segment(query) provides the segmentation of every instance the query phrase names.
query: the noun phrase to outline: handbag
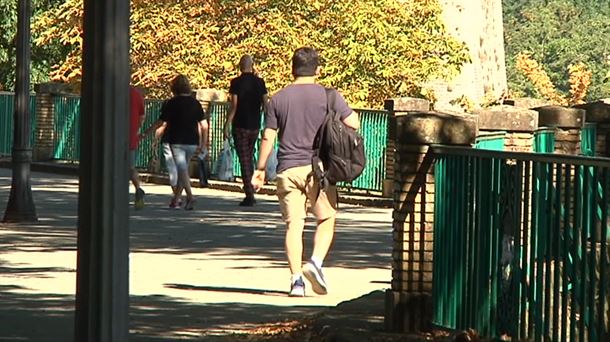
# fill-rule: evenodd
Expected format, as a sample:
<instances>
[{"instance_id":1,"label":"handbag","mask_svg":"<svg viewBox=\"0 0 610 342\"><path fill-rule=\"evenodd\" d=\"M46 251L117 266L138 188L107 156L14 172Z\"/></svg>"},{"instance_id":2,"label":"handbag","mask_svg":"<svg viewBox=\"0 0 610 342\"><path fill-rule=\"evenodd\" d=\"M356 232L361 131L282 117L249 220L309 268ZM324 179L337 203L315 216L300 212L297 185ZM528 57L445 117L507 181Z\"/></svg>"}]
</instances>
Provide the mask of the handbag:
<instances>
[{"instance_id":1,"label":"handbag","mask_svg":"<svg viewBox=\"0 0 610 342\"><path fill-rule=\"evenodd\" d=\"M232 150L228 139L224 139L223 148L220 153L216 165L216 175L219 180L226 181L234 181Z\"/></svg>"}]
</instances>

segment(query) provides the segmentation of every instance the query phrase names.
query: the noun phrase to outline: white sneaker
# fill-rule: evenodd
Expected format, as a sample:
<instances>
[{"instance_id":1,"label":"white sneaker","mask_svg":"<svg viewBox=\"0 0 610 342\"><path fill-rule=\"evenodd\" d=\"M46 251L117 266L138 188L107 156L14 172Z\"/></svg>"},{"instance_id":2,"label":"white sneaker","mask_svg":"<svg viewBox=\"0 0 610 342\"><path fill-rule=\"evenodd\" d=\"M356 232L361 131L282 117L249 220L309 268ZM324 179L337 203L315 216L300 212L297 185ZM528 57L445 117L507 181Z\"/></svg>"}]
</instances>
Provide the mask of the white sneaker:
<instances>
[{"instance_id":1,"label":"white sneaker","mask_svg":"<svg viewBox=\"0 0 610 342\"><path fill-rule=\"evenodd\" d=\"M304 297L305 295L305 284L302 278L298 278L296 281L291 284L291 289L289 293L289 296L294 297Z\"/></svg>"},{"instance_id":2,"label":"white sneaker","mask_svg":"<svg viewBox=\"0 0 610 342\"><path fill-rule=\"evenodd\" d=\"M327 294L327 285L324 279L321 269L315 266L312 262L309 262L304 265L303 270L304 275L312 285L313 291L317 294L323 295Z\"/></svg>"}]
</instances>

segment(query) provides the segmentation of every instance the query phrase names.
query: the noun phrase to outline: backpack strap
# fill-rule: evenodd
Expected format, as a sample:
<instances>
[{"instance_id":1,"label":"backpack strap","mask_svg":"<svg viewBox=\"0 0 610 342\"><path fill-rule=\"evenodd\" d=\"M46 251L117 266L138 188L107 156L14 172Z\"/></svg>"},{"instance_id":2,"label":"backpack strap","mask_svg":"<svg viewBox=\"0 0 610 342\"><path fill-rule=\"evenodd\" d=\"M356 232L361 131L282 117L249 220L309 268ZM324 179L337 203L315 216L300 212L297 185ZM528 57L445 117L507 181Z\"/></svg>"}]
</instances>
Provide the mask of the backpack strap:
<instances>
[{"instance_id":1,"label":"backpack strap","mask_svg":"<svg viewBox=\"0 0 610 342\"><path fill-rule=\"evenodd\" d=\"M329 185L326 176L326 172L319 166L322 164L320 156L321 150L321 144L325 137L325 132L324 128L327 122L327 121L331 119L332 108L334 108L335 100L334 89L325 87L326 103L326 115L322 124L318 132L314 146L314 154L312 158L312 168L316 178L320 183L320 189L325 191Z\"/></svg>"}]
</instances>

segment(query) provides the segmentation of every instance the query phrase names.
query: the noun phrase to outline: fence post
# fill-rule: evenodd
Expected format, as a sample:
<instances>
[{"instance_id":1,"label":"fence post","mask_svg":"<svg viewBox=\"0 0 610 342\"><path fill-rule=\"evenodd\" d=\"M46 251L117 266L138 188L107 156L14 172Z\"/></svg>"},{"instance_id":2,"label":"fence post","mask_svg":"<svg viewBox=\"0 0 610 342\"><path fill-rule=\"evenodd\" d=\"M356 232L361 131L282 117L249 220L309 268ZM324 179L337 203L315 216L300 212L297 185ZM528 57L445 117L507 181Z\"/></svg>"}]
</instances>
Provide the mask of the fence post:
<instances>
[{"instance_id":1,"label":"fence post","mask_svg":"<svg viewBox=\"0 0 610 342\"><path fill-rule=\"evenodd\" d=\"M585 110L576 108L571 108L553 105L540 107L534 109L539 113L539 117L538 121L540 127L550 127L555 128L555 152L561 154L576 155L580 155L580 134L585 122Z\"/></svg>"},{"instance_id":2,"label":"fence post","mask_svg":"<svg viewBox=\"0 0 610 342\"><path fill-rule=\"evenodd\" d=\"M394 114L390 131L395 149L393 201L394 205L393 215L392 278L391 289L386 291L385 304L385 328L390 331L401 332L426 330L431 321L432 317L432 289L434 194L434 157L429 150L430 144L459 145L471 145L475 140L477 133L476 117L469 115L452 115L429 111L403 112L391 110Z\"/></svg>"},{"instance_id":3,"label":"fence post","mask_svg":"<svg viewBox=\"0 0 610 342\"><path fill-rule=\"evenodd\" d=\"M55 137L57 133L54 128L55 111L54 104L54 96L62 92L65 88L64 84L51 82L47 83L36 84L34 88L36 93L36 103L35 120L36 120L33 151L33 161L47 161L53 159Z\"/></svg>"},{"instance_id":4,"label":"fence post","mask_svg":"<svg viewBox=\"0 0 610 342\"><path fill-rule=\"evenodd\" d=\"M480 133L487 132L505 131L506 133L504 150L515 152L532 152L534 143L534 133L538 127L538 114L535 110L504 105L476 110L475 113L478 117L478 126Z\"/></svg>"},{"instance_id":5,"label":"fence post","mask_svg":"<svg viewBox=\"0 0 610 342\"><path fill-rule=\"evenodd\" d=\"M396 117L400 116L412 111L428 111L430 108L430 102L424 99L406 97L404 98L395 98L386 100L384 106L388 113L388 131L385 156L386 174L382 187L382 193L383 197L393 197L394 185L394 174L395 154L396 150L395 137Z\"/></svg>"}]
</instances>

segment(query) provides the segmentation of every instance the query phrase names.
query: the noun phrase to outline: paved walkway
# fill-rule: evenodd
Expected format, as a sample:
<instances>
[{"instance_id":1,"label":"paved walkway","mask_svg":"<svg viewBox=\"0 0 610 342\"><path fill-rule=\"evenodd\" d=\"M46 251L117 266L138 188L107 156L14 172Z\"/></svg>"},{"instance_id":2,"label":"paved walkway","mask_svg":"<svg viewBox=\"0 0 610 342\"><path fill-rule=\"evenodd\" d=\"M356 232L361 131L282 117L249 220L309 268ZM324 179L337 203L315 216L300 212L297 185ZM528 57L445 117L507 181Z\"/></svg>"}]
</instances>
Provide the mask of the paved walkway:
<instances>
[{"instance_id":1,"label":"paved walkway","mask_svg":"<svg viewBox=\"0 0 610 342\"><path fill-rule=\"evenodd\" d=\"M284 229L279 216L277 201L274 196L260 195L256 206L251 208L237 207L242 195L234 192L206 189L195 189L198 200L194 212L167 209L169 187L147 183L145 187L147 204L143 210L130 212L131 250L130 259L131 341L213 340L217 336L238 333L260 324L290 320L318 312L374 291L388 288L391 277L390 263L391 245L391 210L342 204L337 222L336 240L325 265L325 273L330 287L328 296L319 296L310 291L306 298L288 298L289 274L283 250ZM71 341L73 332L76 253L77 195L78 185L76 177L33 172L33 191L39 222L25 225L0 224L0 341ZM4 214L11 184L10 169L0 169L0 214ZM306 229L306 255L310 255L314 224L309 220Z\"/></svg>"}]
</instances>

